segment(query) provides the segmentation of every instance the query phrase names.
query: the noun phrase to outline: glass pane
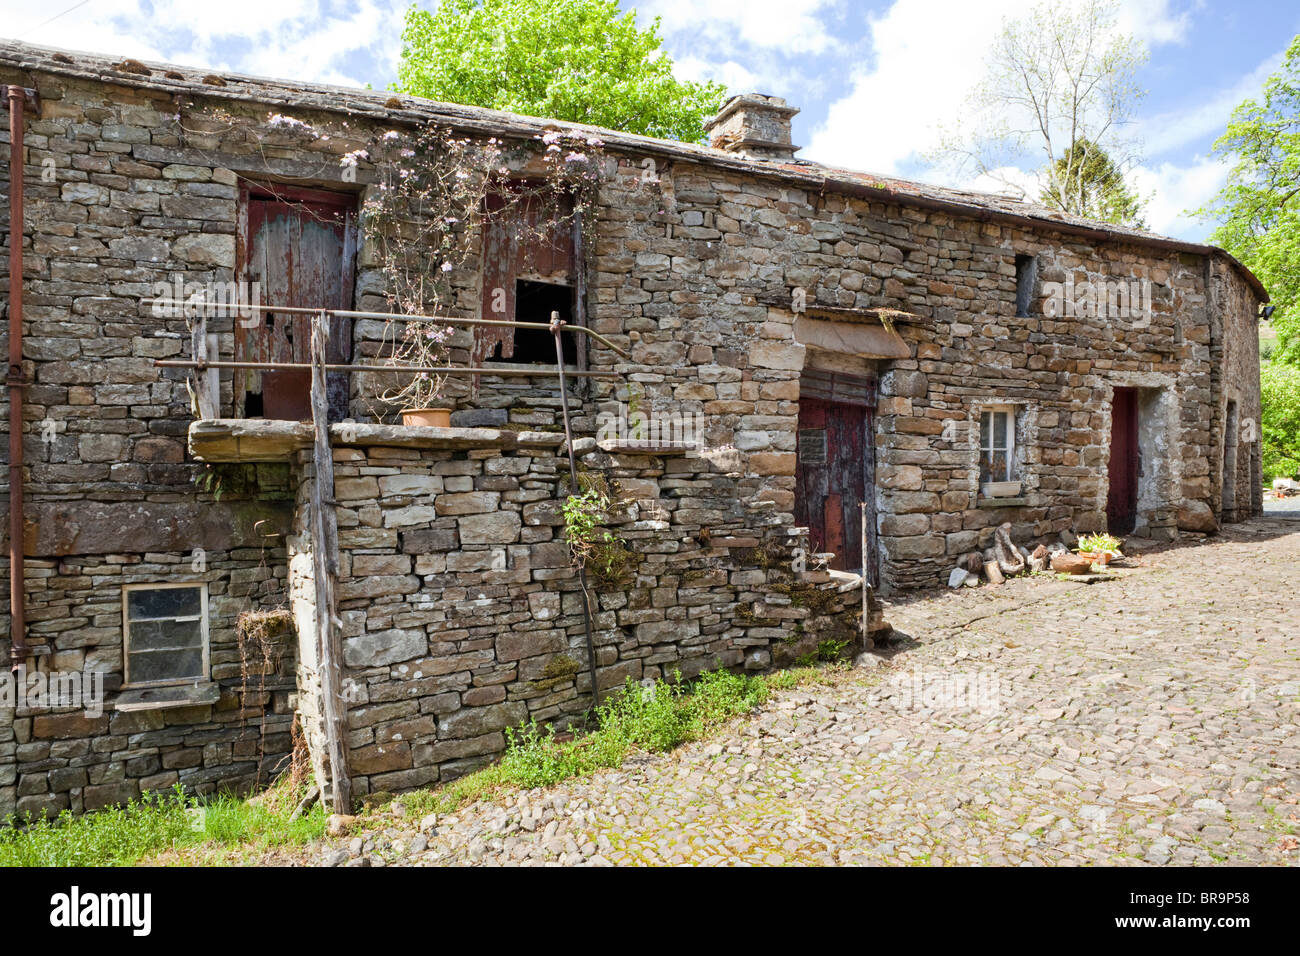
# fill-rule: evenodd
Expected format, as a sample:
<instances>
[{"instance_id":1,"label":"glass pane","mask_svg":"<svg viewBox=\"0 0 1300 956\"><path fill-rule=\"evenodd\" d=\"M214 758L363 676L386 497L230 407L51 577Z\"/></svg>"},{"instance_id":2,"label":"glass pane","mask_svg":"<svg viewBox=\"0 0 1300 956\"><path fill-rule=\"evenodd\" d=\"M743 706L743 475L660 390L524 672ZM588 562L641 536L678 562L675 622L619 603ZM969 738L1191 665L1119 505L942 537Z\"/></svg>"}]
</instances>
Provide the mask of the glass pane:
<instances>
[{"instance_id":1,"label":"glass pane","mask_svg":"<svg viewBox=\"0 0 1300 956\"><path fill-rule=\"evenodd\" d=\"M990 425L991 413L985 412L981 414L980 425L980 448L986 448L990 447Z\"/></svg>"},{"instance_id":2,"label":"glass pane","mask_svg":"<svg viewBox=\"0 0 1300 956\"><path fill-rule=\"evenodd\" d=\"M992 447L998 449L1005 450L1007 447L1007 430L1008 414L1005 412L993 412L994 435Z\"/></svg>"},{"instance_id":3,"label":"glass pane","mask_svg":"<svg viewBox=\"0 0 1300 956\"><path fill-rule=\"evenodd\" d=\"M141 651L188 648L202 648L202 630L200 621L176 621L160 620L131 622L128 635L131 651Z\"/></svg>"},{"instance_id":4,"label":"glass pane","mask_svg":"<svg viewBox=\"0 0 1300 956\"><path fill-rule=\"evenodd\" d=\"M982 450L980 456L980 476L979 480L981 484L995 480L991 474L991 466L990 453L986 450Z\"/></svg>"},{"instance_id":5,"label":"glass pane","mask_svg":"<svg viewBox=\"0 0 1300 956\"><path fill-rule=\"evenodd\" d=\"M1006 481L1010 480L1008 474L1008 459L1005 451L995 451L990 454L989 467L989 471L991 476L989 480L994 481Z\"/></svg>"},{"instance_id":6,"label":"glass pane","mask_svg":"<svg viewBox=\"0 0 1300 956\"><path fill-rule=\"evenodd\" d=\"M201 587L191 588L167 588L132 590L127 593L128 620L135 620L199 615L201 610Z\"/></svg>"},{"instance_id":7,"label":"glass pane","mask_svg":"<svg viewBox=\"0 0 1300 956\"><path fill-rule=\"evenodd\" d=\"M202 672L202 657L201 650L196 648L192 650L174 651L154 651L132 652L129 657L130 681L135 682L147 682L171 680L200 679L205 676Z\"/></svg>"}]
</instances>

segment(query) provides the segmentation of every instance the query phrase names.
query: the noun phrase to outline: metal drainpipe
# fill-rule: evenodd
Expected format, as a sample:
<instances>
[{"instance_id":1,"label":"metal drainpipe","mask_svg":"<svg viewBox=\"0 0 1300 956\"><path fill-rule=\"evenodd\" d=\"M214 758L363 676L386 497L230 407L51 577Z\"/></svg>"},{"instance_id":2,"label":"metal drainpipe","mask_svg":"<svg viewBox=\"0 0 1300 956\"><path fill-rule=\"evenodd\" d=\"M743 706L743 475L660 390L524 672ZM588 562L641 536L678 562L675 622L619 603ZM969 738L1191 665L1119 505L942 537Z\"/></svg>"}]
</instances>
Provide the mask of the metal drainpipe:
<instances>
[{"instance_id":1,"label":"metal drainpipe","mask_svg":"<svg viewBox=\"0 0 1300 956\"><path fill-rule=\"evenodd\" d=\"M9 541L11 619L11 667L16 668L25 661L27 654L24 597L23 447L23 366L22 325L23 263L22 243L24 228L23 195L23 148L24 114L27 91L11 84L7 89L10 121L9 249L9 366L7 378L9 409L9 504L10 518Z\"/></svg>"}]
</instances>

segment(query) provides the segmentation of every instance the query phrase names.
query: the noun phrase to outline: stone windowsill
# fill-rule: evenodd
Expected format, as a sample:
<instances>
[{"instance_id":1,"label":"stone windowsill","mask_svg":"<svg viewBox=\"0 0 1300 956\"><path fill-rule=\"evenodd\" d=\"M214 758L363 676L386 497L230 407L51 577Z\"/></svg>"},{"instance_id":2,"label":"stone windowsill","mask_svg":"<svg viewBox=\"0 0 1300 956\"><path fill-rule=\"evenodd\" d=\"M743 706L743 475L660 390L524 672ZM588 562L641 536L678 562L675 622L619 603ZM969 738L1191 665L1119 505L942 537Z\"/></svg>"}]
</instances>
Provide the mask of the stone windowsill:
<instances>
[{"instance_id":1,"label":"stone windowsill","mask_svg":"<svg viewBox=\"0 0 1300 956\"><path fill-rule=\"evenodd\" d=\"M148 687L124 688L117 697L113 707L120 712L136 712L211 705L216 703L221 695L218 683L206 683Z\"/></svg>"},{"instance_id":2,"label":"stone windowsill","mask_svg":"<svg viewBox=\"0 0 1300 956\"><path fill-rule=\"evenodd\" d=\"M1028 507L1034 503L1029 496L1021 496L1001 498L993 497L980 497L976 502L976 508L991 509L1017 507Z\"/></svg>"}]
</instances>

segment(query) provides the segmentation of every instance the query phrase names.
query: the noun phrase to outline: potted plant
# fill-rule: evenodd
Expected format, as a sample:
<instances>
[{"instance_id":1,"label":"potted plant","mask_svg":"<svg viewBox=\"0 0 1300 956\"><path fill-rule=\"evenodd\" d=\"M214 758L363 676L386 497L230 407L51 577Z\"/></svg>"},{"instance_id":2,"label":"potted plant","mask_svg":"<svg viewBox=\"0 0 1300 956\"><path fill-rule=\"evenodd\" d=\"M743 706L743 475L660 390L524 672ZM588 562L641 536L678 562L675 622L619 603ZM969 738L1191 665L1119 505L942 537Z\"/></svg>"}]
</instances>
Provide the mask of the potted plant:
<instances>
[{"instance_id":1,"label":"potted plant","mask_svg":"<svg viewBox=\"0 0 1300 956\"><path fill-rule=\"evenodd\" d=\"M1122 542L1112 535L1101 533L1083 535L1079 540L1077 550L1081 557L1087 558L1104 567L1113 559L1123 557L1120 549Z\"/></svg>"},{"instance_id":2,"label":"potted plant","mask_svg":"<svg viewBox=\"0 0 1300 956\"><path fill-rule=\"evenodd\" d=\"M400 384L384 391L381 399L400 406L404 426L450 427L451 406L440 397L448 377L436 373L437 366L448 364L446 343L453 331L451 327L427 321L402 322L400 331L393 334L394 346L386 362L400 369Z\"/></svg>"}]
</instances>

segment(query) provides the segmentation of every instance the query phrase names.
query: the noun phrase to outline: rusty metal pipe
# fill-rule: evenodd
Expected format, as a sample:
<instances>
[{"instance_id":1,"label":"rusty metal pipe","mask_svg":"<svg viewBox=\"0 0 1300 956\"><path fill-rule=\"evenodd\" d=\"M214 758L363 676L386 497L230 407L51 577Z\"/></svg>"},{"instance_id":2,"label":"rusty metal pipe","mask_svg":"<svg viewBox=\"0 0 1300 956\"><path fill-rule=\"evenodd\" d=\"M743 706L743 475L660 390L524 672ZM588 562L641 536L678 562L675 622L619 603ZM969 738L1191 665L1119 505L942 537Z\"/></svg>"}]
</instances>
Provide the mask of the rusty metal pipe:
<instances>
[{"instance_id":1,"label":"rusty metal pipe","mask_svg":"<svg viewBox=\"0 0 1300 956\"><path fill-rule=\"evenodd\" d=\"M9 518L10 600L11 604L10 649L11 666L16 668L25 661L27 654L25 626L24 577L23 468L23 390L26 384L23 378L23 329L22 296L24 283L22 246L24 227L23 196L23 139L26 92L23 88L10 85L7 90L9 111L10 149L9 178L9 363L7 379L9 407Z\"/></svg>"},{"instance_id":2,"label":"rusty metal pipe","mask_svg":"<svg viewBox=\"0 0 1300 956\"><path fill-rule=\"evenodd\" d=\"M375 365L325 364L324 370L334 372L376 372L399 373L421 372L442 375L472 375L488 377L501 376L554 376L558 372L545 368L521 368L437 366ZM154 359L153 365L160 368L221 369L306 370L312 367L310 363L207 360L202 361ZM621 374L614 371L585 371L565 370L563 374L581 378L622 378Z\"/></svg>"},{"instance_id":3,"label":"rusty metal pipe","mask_svg":"<svg viewBox=\"0 0 1300 956\"><path fill-rule=\"evenodd\" d=\"M394 313L328 309L323 311L328 315L342 318L413 323L437 323L447 325L471 327L483 326L492 327L528 328L551 331L550 323L527 322L476 318L464 318ZM237 308L251 314L272 313L319 315L323 310L312 308L268 305L264 304L239 306L215 302L161 298L145 298L139 301L144 305L171 305L186 308L215 307L233 311ZM599 333L585 326L566 324L562 331L584 335L594 339L621 357L630 361L631 355Z\"/></svg>"},{"instance_id":4,"label":"rusty metal pipe","mask_svg":"<svg viewBox=\"0 0 1300 956\"><path fill-rule=\"evenodd\" d=\"M552 311L550 327L554 338L559 376L559 388L571 482L571 496L578 496L580 491L570 420L562 350L561 333L565 325L558 312ZM588 590L584 557L577 562L577 572L583 598L584 626L591 685L593 720L599 704L596 655L594 645L590 594Z\"/></svg>"}]
</instances>

